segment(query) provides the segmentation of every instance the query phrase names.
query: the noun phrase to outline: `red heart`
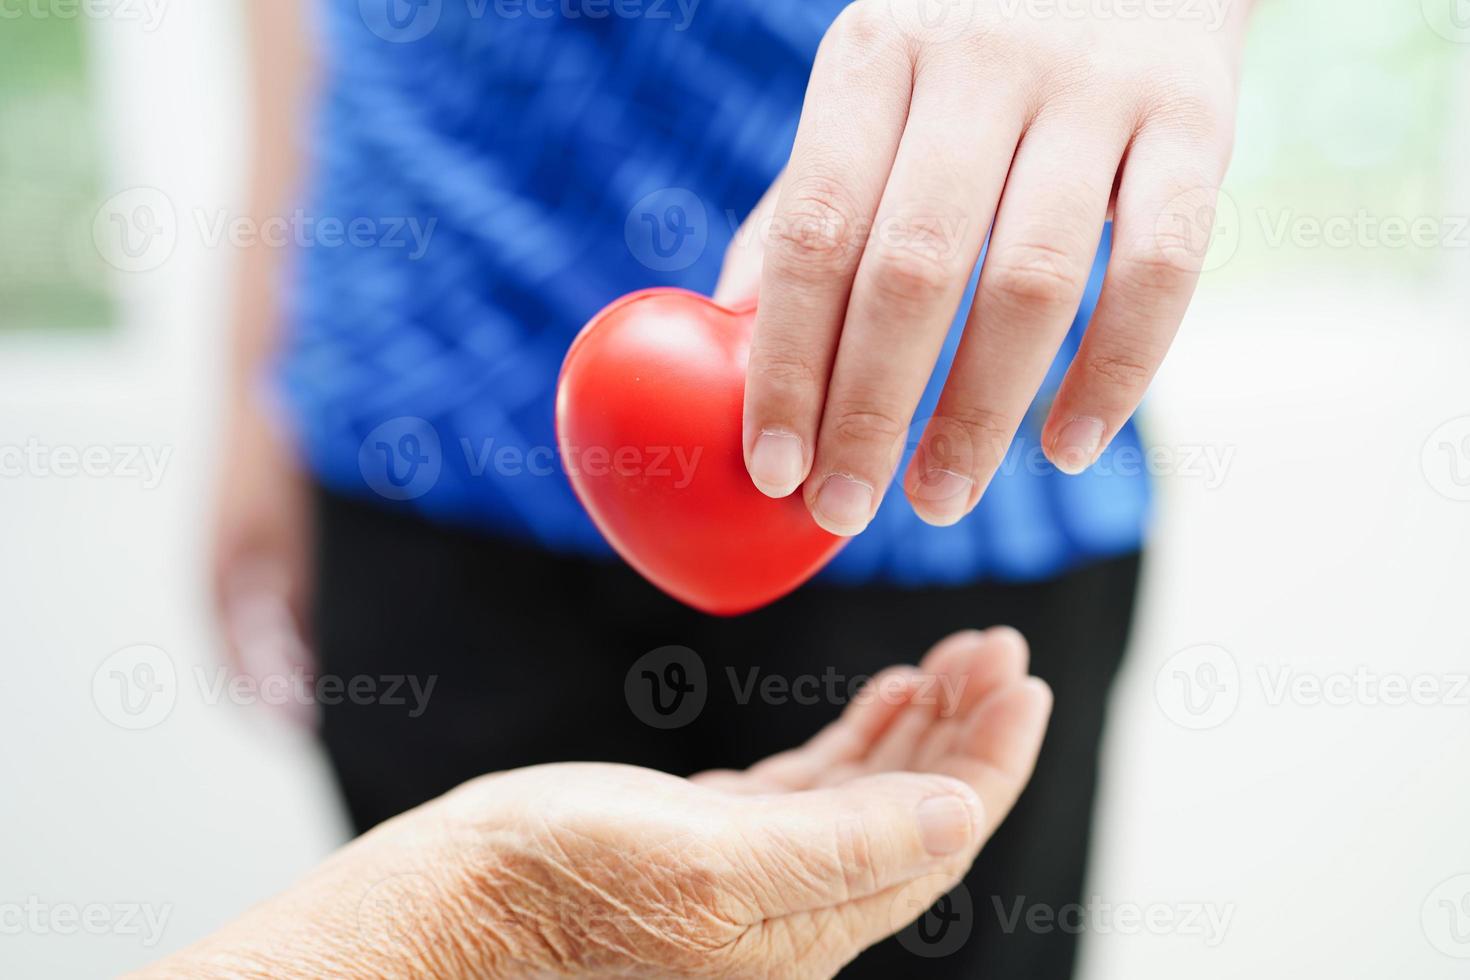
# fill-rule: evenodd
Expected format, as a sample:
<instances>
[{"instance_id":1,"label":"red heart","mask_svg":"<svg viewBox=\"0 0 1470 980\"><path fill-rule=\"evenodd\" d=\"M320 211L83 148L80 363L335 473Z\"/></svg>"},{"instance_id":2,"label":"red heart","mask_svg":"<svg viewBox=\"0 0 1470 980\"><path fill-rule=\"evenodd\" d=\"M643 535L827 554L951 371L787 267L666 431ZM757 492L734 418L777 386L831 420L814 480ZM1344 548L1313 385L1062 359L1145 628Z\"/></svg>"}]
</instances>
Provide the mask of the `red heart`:
<instances>
[{"instance_id":1,"label":"red heart","mask_svg":"<svg viewBox=\"0 0 1470 980\"><path fill-rule=\"evenodd\" d=\"M699 294L662 287L626 295L597 314L572 343L560 373L555 428L573 488L601 532L624 559L659 588L691 606L717 615L736 615L764 606L802 585L834 556L846 540L822 530L811 518L799 493L777 501L759 492L746 472L742 450L742 403L755 306L730 311Z\"/></svg>"}]
</instances>

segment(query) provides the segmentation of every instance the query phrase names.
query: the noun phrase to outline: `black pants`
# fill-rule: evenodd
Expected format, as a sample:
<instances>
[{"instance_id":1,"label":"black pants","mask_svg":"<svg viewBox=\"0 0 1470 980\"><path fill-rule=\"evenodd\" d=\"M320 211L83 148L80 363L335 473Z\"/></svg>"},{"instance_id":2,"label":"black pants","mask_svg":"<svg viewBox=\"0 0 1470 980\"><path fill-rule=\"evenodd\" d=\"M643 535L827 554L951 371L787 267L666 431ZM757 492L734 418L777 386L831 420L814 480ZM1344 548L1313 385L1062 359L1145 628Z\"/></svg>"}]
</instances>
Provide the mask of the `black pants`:
<instances>
[{"instance_id":1,"label":"black pants","mask_svg":"<svg viewBox=\"0 0 1470 980\"><path fill-rule=\"evenodd\" d=\"M1137 555L1100 562L1045 583L924 589L807 587L770 607L737 619L708 618L664 596L625 566L548 555L538 550L439 526L324 493L319 496L319 576L315 627L324 675L436 678L426 709L413 718L413 698L344 698L324 710L324 739L354 822L363 830L481 773L555 761L617 761L683 775L713 767L742 767L806 739L840 711L848 680L895 663L915 662L932 643L957 629L1005 623L1019 627L1033 647L1032 669L1055 689L1056 709L1035 776L1014 812L983 852L966 881L910 929L859 957L844 977L975 977L987 980L1064 980L1071 975L1077 938L1061 928L1028 929L1027 911L1040 906L1055 920L1081 896L1105 702L1125 646L1138 572ZM668 644L690 648L704 667L704 705L686 725L662 729L639 719L654 708L624 683L636 659ZM767 676L779 678L765 695L758 684Z\"/></svg>"}]
</instances>

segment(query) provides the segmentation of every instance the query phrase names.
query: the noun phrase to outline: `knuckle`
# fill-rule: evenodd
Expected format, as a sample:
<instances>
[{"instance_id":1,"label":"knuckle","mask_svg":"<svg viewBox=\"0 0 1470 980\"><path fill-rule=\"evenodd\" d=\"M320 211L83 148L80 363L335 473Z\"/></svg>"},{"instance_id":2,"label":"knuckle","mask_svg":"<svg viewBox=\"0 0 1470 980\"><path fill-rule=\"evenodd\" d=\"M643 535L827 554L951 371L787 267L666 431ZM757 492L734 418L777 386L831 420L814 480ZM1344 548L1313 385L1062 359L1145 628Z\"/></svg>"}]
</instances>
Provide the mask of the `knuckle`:
<instances>
[{"instance_id":1,"label":"knuckle","mask_svg":"<svg viewBox=\"0 0 1470 980\"><path fill-rule=\"evenodd\" d=\"M899 245L882 246L875 256L872 281L875 291L885 299L903 304L910 304L926 301L955 282L959 277L955 262L946 249L934 247L927 241L917 241Z\"/></svg>"},{"instance_id":2,"label":"knuckle","mask_svg":"<svg viewBox=\"0 0 1470 980\"><path fill-rule=\"evenodd\" d=\"M1200 65L1166 72L1150 89L1143 110L1143 128L1166 135L1172 140L1188 145L1229 145L1233 137L1233 111L1228 100L1220 94L1232 92L1234 83L1228 78L1213 80L1203 76Z\"/></svg>"},{"instance_id":3,"label":"knuckle","mask_svg":"<svg viewBox=\"0 0 1470 980\"><path fill-rule=\"evenodd\" d=\"M1201 94L1188 91L1175 91L1155 103L1148 115L1150 125L1166 129L1176 136L1193 138L1203 141L1213 136L1218 128L1215 106Z\"/></svg>"},{"instance_id":4,"label":"knuckle","mask_svg":"<svg viewBox=\"0 0 1470 980\"><path fill-rule=\"evenodd\" d=\"M850 85L869 86L882 79L896 80L912 69L911 43L897 16L893 0L855 0L842 9L825 36L817 56L817 67Z\"/></svg>"},{"instance_id":5,"label":"knuckle","mask_svg":"<svg viewBox=\"0 0 1470 980\"><path fill-rule=\"evenodd\" d=\"M887 453L906 433L907 427L897 414L883 406L870 404L839 407L834 413L830 425L830 433L841 443L865 447L879 448Z\"/></svg>"},{"instance_id":6,"label":"knuckle","mask_svg":"<svg viewBox=\"0 0 1470 980\"><path fill-rule=\"evenodd\" d=\"M860 53L870 51L874 46L891 41L894 35L894 24L890 9L869 0L856 0L842 9L829 29L828 36L839 47L851 48Z\"/></svg>"},{"instance_id":7,"label":"knuckle","mask_svg":"<svg viewBox=\"0 0 1470 980\"><path fill-rule=\"evenodd\" d=\"M1203 258L1200 245L1194 235L1163 222L1150 243L1119 258L1115 272L1121 284L1132 291L1151 296L1186 291L1191 287L1197 276Z\"/></svg>"},{"instance_id":8,"label":"knuckle","mask_svg":"<svg viewBox=\"0 0 1470 980\"><path fill-rule=\"evenodd\" d=\"M1080 265L1062 249L1041 243L1027 242L1010 245L990 263L990 286L1000 296L1016 305L1035 306L1050 311L1077 302L1086 286Z\"/></svg>"},{"instance_id":9,"label":"knuckle","mask_svg":"<svg viewBox=\"0 0 1470 980\"><path fill-rule=\"evenodd\" d=\"M793 346L782 344L761 349L751 365L751 373L766 388L783 394L819 390L824 386L824 372L809 353Z\"/></svg>"},{"instance_id":10,"label":"knuckle","mask_svg":"<svg viewBox=\"0 0 1470 980\"><path fill-rule=\"evenodd\" d=\"M996 465L1008 449L1016 427L1016 421L997 411L978 405L966 405L949 408L943 418L932 421L926 441L930 454L936 458L943 457L953 460L955 465L947 467L953 469L962 464Z\"/></svg>"},{"instance_id":11,"label":"knuckle","mask_svg":"<svg viewBox=\"0 0 1470 980\"><path fill-rule=\"evenodd\" d=\"M1132 389L1146 387L1153 373L1153 368L1145 359L1137 355L1121 352L1110 352L1091 356L1084 361L1084 369L1088 375L1101 379L1115 386Z\"/></svg>"},{"instance_id":12,"label":"knuckle","mask_svg":"<svg viewBox=\"0 0 1470 980\"><path fill-rule=\"evenodd\" d=\"M991 436L1008 437L1015 427L1015 422L1003 413L982 406L971 405L954 407L947 416L968 432Z\"/></svg>"},{"instance_id":13,"label":"knuckle","mask_svg":"<svg viewBox=\"0 0 1470 980\"><path fill-rule=\"evenodd\" d=\"M824 177L806 177L794 188L788 205L773 223L771 231L770 258L776 263L778 271L801 277L811 276L824 277L842 272L850 265L854 251L854 230L857 225L856 213L848 194L839 181Z\"/></svg>"}]
</instances>

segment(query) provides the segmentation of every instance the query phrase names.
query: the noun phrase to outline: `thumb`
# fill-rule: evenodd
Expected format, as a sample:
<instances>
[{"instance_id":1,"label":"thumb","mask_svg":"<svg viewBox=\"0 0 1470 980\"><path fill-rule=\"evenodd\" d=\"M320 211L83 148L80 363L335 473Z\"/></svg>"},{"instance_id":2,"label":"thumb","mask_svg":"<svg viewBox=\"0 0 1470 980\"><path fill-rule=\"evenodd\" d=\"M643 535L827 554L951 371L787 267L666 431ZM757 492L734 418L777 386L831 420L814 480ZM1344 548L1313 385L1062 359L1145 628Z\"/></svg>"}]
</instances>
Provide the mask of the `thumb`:
<instances>
[{"instance_id":1,"label":"thumb","mask_svg":"<svg viewBox=\"0 0 1470 980\"><path fill-rule=\"evenodd\" d=\"M938 874L958 879L977 855L986 825L982 803L973 789L960 780L936 774L896 772L866 777L832 788L752 799L748 825L741 829L764 880L774 883L762 912L767 919L829 909L879 895L915 879Z\"/></svg>"}]
</instances>

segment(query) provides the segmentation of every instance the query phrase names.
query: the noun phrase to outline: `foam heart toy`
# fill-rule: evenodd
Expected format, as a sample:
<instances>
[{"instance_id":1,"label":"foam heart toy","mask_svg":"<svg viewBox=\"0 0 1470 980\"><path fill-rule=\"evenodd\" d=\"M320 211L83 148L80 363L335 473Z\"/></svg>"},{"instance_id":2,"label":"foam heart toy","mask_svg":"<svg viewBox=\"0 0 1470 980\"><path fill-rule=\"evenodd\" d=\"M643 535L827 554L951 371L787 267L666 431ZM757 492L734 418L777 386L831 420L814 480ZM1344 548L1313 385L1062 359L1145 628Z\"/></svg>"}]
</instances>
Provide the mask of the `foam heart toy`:
<instances>
[{"instance_id":1,"label":"foam heart toy","mask_svg":"<svg viewBox=\"0 0 1470 980\"><path fill-rule=\"evenodd\" d=\"M798 493L779 500L766 497L752 484L742 457L742 405L755 306L729 310L698 294L662 287L635 293L614 302L591 320L572 343L561 370L556 401L556 429L564 463L577 496L614 549L654 585L692 607L718 615L736 615L764 606L802 585L835 555L845 541L818 527Z\"/></svg>"}]
</instances>

